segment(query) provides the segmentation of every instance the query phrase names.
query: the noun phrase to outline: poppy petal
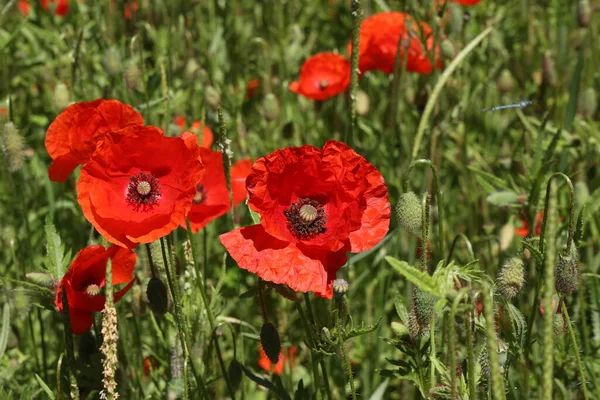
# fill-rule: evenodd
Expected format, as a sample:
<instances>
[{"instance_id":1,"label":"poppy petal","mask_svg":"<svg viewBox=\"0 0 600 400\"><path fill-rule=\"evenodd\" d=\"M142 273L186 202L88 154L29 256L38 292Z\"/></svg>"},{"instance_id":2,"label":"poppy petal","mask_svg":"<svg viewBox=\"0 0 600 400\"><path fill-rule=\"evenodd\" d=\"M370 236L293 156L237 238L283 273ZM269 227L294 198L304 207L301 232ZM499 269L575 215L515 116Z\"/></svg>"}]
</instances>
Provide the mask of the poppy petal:
<instances>
[{"instance_id":1,"label":"poppy petal","mask_svg":"<svg viewBox=\"0 0 600 400\"><path fill-rule=\"evenodd\" d=\"M91 312L74 308L73 309L69 308L69 319L72 333L76 335L80 335L88 331L92 327L93 323L93 316Z\"/></svg>"},{"instance_id":2,"label":"poppy petal","mask_svg":"<svg viewBox=\"0 0 600 400\"><path fill-rule=\"evenodd\" d=\"M231 183L233 194L233 200L234 206L245 200L248 195L246 187L246 179L250 173L252 168L252 163L250 159L244 159L235 163L232 167L230 172L231 178Z\"/></svg>"}]
</instances>

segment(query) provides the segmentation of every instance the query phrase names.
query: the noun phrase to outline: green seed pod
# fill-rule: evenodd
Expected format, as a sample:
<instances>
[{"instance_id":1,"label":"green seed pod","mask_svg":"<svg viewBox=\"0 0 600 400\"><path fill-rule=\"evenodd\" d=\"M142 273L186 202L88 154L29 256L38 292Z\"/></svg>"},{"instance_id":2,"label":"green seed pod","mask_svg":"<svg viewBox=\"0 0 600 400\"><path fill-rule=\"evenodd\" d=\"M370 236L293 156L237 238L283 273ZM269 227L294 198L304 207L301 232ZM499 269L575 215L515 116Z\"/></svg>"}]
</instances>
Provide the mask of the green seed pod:
<instances>
[{"instance_id":1,"label":"green seed pod","mask_svg":"<svg viewBox=\"0 0 600 400\"><path fill-rule=\"evenodd\" d=\"M216 88L212 86L208 86L205 90L205 100L207 104L214 108L216 108L220 103L220 95Z\"/></svg>"},{"instance_id":2,"label":"green seed pod","mask_svg":"<svg viewBox=\"0 0 600 400\"><path fill-rule=\"evenodd\" d=\"M150 306L154 313L158 315L164 315L167 311L170 303L168 294L167 289L164 283L158 278L151 278L148 284L146 292Z\"/></svg>"},{"instance_id":3,"label":"green seed pod","mask_svg":"<svg viewBox=\"0 0 600 400\"><path fill-rule=\"evenodd\" d=\"M569 296L577 290L579 282L578 265L578 256L574 246L572 246L572 250L570 255L559 254L559 258L555 270L555 286L558 293L561 297Z\"/></svg>"},{"instance_id":4,"label":"green seed pod","mask_svg":"<svg viewBox=\"0 0 600 400\"><path fill-rule=\"evenodd\" d=\"M280 107L279 102L276 96L271 93L269 93L264 96L263 101L263 106L264 116L269 120L273 120L277 119L280 113Z\"/></svg>"},{"instance_id":5,"label":"green seed pod","mask_svg":"<svg viewBox=\"0 0 600 400\"><path fill-rule=\"evenodd\" d=\"M596 91L591 87L587 87L582 93L579 99L578 108L581 115L585 118L592 118L596 112L598 104Z\"/></svg>"},{"instance_id":6,"label":"green seed pod","mask_svg":"<svg viewBox=\"0 0 600 400\"><path fill-rule=\"evenodd\" d=\"M279 335L275 327L272 323L268 322L262 325L260 335L260 343L267 356L272 363L275 364L279 361L279 357L281 350L281 345Z\"/></svg>"},{"instance_id":7,"label":"green seed pod","mask_svg":"<svg viewBox=\"0 0 600 400\"><path fill-rule=\"evenodd\" d=\"M521 258L517 257L513 257L505 262L500 271L497 278L497 288L502 295L508 299L510 299L516 296L522 288L525 282L525 273L524 264Z\"/></svg>"},{"instance_id":8,"label":"green seed pod","mask_svg":"<svg viewBox=\"0 0 600 400\"><path fill-rule=\"evenodd\" d=\"M498 77L496 81L497 87L500 92L504 94L512 91L514 87L514 79L511 73L508 69L503 69Z\"/></svg>"},{"instance_id":9,"label":"green seed pod","mask_svg":"<svg viewBox=\"0 0 600 400\"><path fill-rule=\"evenodd\" d=\"M455 55L455 51L454 46L450 41L446 39L441 42L440 46L442 55L446 58L449 59L453 59Z\"/></svg>"},{"instance_id":10,"label":"green seed pod","mask_svg":"<svg viewBox=\"0 0 600 400\"><path fill-rule=\"evenodd\" d=\"M238 390L241 383L243 377L243 373L241 365L237 360L233 359L230 364L228 368L228 372L229 380L234 391L234 392Z\"/></svg>"},{"instance_id":11,"label":"green seed pod","mask_svg":"<svg viewBox=\"0 0 600 400\"><path fill-rule=\"evenodd\" d=\"M122 67L122 60L118 50L116 47L111 47L105 52L104 57L103 64L105 68L107 73L111 75L113 74L117 74L121 71Z\"/></svg>"},{"instance_id":12,"label":"green seed pod","mask_svg":"<svg viewBox=\"0 0 600 400\"><path fill-rule=\"evenodd\" d=\"M126 87L130 91L140 90L142 81L142 75L140 70L134 59L128 61L126 65L124 70L124 74L123 74Z\"/></svg>"},{"instance_id":13,"label":"green seed pod","mask_svg":"<svg viewBox=\"0 0 600 400\"><path fill-rule=\"evenodd\" d=\"M186 64L184 71L184 75L186 78L190 78L194 75L200 70L200 66L195 59L191 58Z\"/></svg>"},{"instance_id":14,"label":"green seed pod","mask_svg":"<svg viewBox=\"0 0 600 400\"><path fill-rule=\"evenodd\" d=\"M558 338L565 334L568 330L565 319L563 314L554 314L553 319L553 336L554 338Z\"/></svg>"},{"instance_id":15,"label":"green seed pod","mask_svg":"<svg viewBox=\"0 0 600 400\"><path fill-rule=\"evenodd\" d=\"M413 310L417 319L417 322L420 326L422 331L428 330L433 317L434 310L434 306L436 302L436 298L430 294L422 290L417 287L414 287L412 296Z\"/></svg>"},{"instance_id":16,"label":"green seed pod","mask_svg":"<svg viewBox=\"0 0 600 400\"><path fill-rule=\"evenodd\" d=\"M554 87L557 82L557 75L554 60L552 56L551 52L547 51L544 55L542 73L542 79L544 84L550 87Z\"/></svg>"},{"instance_id":17,"label":"green seed pod","mask_svg":"<svg viewBox=\"0 0 600 400\"><path fill-rule=\"evenodd\" d=\"M397 220L400 226L409 233L414 235L420 232L422 225L422 217L421 202L415 193L411 191L402 194L396 206L396 214Z\"/></svg>"},{"instance_id":18,"label":"green seed pod","mask_svg":"<svg viewBox=\"0 0 600 400\"><path fill-rule=\"evenodd\" d=\"M24 165L25 154L24 153L24 140L16 126L11 122L6 122L4 125L2 134L0 136L0 146L2 149L9 171L14 172L20 170Z\"/></svg>"},{"instance_id":19,"label":"green seed pod","mask_svg":"<svg viewBox=\"0 0 600 400\"><path fill-rule=\"evenodd\" d=\"M409 335L409 330L407 326L399 322L392 322L391 325L391 329L394 335L398 337L398 338L402 338Z\"/></svg>"},{"instance_id":20,"label":"green seed pod","mask_svg":"<svg viewBox=\"0 0 600 400\"><path fill-rule=\"evenodd\" d=\"M356 104L357 110L357 114L361 116L362 116L366 115L369 111L370 105L370 101L369 97L367 93L361 90L359 90L357 94Z\"/></svg>"},{"instance_id":21,"label":"green seed pod","mask_svg":"<svg viewBox=\"0 0 600 400\"><path fill-rule=\"evenodd\" d=\"M54 87L53 98L53 102L55 110L60 111L64 110L70 103L70 92L67 86L64 83L60 82Z\"/></svg>"},{"instance_id":22,"label":"green seed pod","mask_svg":"<svg viewBox=\"0 0 600 400\"><path fill-rule=\"evenodd\" d=\"M39 285L50 289L54 289L57 287L57 283L54 279L50 274L38 272L30 272L25 275L28 280Z\"/></svg>"},{"instance_id":23,"label":"green seed pod","mask_svg":"<svg viewBox=\"0 0 600 400\"><path fill-rule=\"evenodd\" d=\"M588 0L579 0L577 8L577 20L579 27L584 28L588 26L590 22L591 16L591 10L590 5Z\"/></svg>"},{"instance_id":24,"label":"green seed pod","mask_svg":"<svg viewBox=\"0 0 600 400\"><path fill-rule=\"evenodd\" d=\"M422 331L422 329L417 320L417 318L414 310L412 310L409 314L408 329L409 335L414 341L418 340L422 337L425 332Z\"/></svg>"},{"instance_id":25,"label":"green seed pod","mask_svg":"<svg viewBox=\"0 0 600 400\"><path fill-rule=\"evenodd\" d=\"M346 280L342 279L338 279L334 280L332 285L335 296L339 298L339 297L343 297L347 292L349 288L349 284Z\"/></svg>"},{"instance_id":26,"label":"green seed pod","mask_svg":"<svg viewBox=\"0 0 600 400\"><path fill-rule=\"evenodd\" d=\"M457 4L449 3L447 7L448 7L450 14L449 23L450 31L454 36L458 35L462 32L464 25L464 19L462 7Z\"/></svg>"}]
</instances>

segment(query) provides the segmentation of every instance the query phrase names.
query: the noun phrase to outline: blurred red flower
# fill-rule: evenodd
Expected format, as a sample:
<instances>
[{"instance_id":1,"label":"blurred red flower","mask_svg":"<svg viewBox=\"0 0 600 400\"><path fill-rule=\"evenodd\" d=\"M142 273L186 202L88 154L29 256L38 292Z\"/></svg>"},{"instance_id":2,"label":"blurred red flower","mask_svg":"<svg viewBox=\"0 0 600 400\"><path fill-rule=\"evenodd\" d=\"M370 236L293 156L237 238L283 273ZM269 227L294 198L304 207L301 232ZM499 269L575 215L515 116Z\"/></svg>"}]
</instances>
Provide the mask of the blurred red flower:
<instances>
[{"instance_id":1,"label":"blurred red flower","mask_svg":"<svg viewBox=\"0 0 600 400\"><path fill-rule=\"evenodd\" d=\"M196 193L196 183L201 179L204 168L199 156L199 147L195 144L186 143L181 137L174 138L164 136L160 129L149 126L131 126L117 132L110 133L100 144L88 163L83 166L77 187L78 201L86 218L107 240L113 243L131 248L140 243L150 243L168 234L185 221L185 217L192 206L192 201Z\"/></svg>"},{"instance_id":2,"label":"blurred red flower","mask_svg":"<svg viewBox=\"0 0 600 400\"><path fill-rule=\"evenodd\" d=\"M202 128L202 133L200 146L206 148L210 148L214 140L214 135L211 129L205 124L203 125L201 121L196 120L192 124L190 129L191 133L198 135ZM181 133L186 130L186 118L183 116L178 116L173 119L175 124L179 127Z\"/></svg>"},{"instance_id":3,"label":"blurred red flower","mask_svg":"<svg viewBox=\"0 0 600 400\"><path fill-rule=\"evenodd\" d=\"M31 9L31 7L29 3L29 0L19 0L17 6L18 4L18 8L22 15L27 16L25 17L29 16Z\"/></svg>"},{"instance_id":4,"label":"blurred red flower","mask_svg":"<svg viewBox=\"0 0 600 400\"><path fill-rule=\"evenodd\" d=\"M475 5L481 2L483 0L453 0L453 1L462 5L465 6Z\"/></svg>"},{"instance_id":5,"label":"blurred red flower","mask_svg":"<svg viewBox=\"0 0 600 400\"><path fill-rule=\"evenodd\" d=\"M112 263L113 285L128 284L120 290L114 292L114 301L117 302L132 286L135 280L132 275L136 260L136 254L130 250L113 245L106 249L102 246L96 245L86 247L78 253L64 276L58 285L55 297L55 305L62 314L63 309L62 300L62 292L66 290L69 308L69 317L72 333L81 334L89 330L93 322L92 312L98 312L104 310L105 296L100 294L105 285L106 275L106 265L109 258Z\"/></svg>"},{"instance_id":6,"label":"blurred red flower","mask_svg":"<svg viewBox=\"0 0 600 400\"><path fill-rule=\"evenodd\" d=\"M306 292L312 291L321 296L331 298L333 293L331 285L338 269L347 261L346 252L362 252L376 245L387 234L391 215L387 189L382 176L374 166L343 143L329 140L322 150L311 146L289 147L275 152L256 161L246 181L249 197L248 203L251 209L261 215L261 224L241 228L221 235L220 240L240 267L258 275L264 280L280 284L284 284L297 291Z\"/></svg>"},{"instance_id":7,"label":"blurred red flower","mask_svg":"<svg viewBox=\"0 0 600 400\"><path fill-rule=\"evenodd\" d=\"M350 81L350 62L344 57L338 54L330 53L319 53L309 58L301 67L299 80L290 83L289 88L292 91L305 97L315 100L324 100L332 97L344 91L349 87Z\"/></svg>"},{"instance_id":8,"label":"blurred red flower","mask_svg":"<svg viewBox=\"0 0 600 400\"><path fill-rule=\"evenodd\" d=\"M297 346L292 346L285 350L285 352L283 348L280 353L278 362L274 366L268 357L260 344L259 343L259 348L260 358L258 364L261 368L267 372L271 372L277 375L282 375L284 368L286 362L287 362L291 370L295 369L297 357Z\"/></svg>"},{"instance_id":9,"label":"blurred red flower","mask_svg":"<svg viewBox=\"0 0 600 400\"><path fill-rule=\"evenodd\" d=\"M54 14L60 16L64 16L68 14L69 10L69 4L68 0L40 0L41 6L45 11L49 11L50 9L54 9Z\"/></svg>"},{"instance_id":10,"label":"blurred red flower","mask_svg":"<svg viewBox=\"0 0 600 400\"><path fill-rule=\"evenodd\" d=\"M124 15L125 19L130 20L133 18L133 14L135 14L139 8L139 5L137 1L134 0L124 6Z\"/></svg>"},{"instance_id":11,"label":"blurred red flower","mask_svg":"<svg viewBox=\"0 0 600 400\"><path fill-rule=\"evenodd\" d=\"M195 234L211 221L227 213L230 208L230 198L224 171L222 153L205 148L200 148L200 156L205 168L205 173L196 185L196 194L193 199L193 203L188 215L192 230ZM251 169L251 161L248 159L239 161L233 165L230 172L233 195L234 206L246 198L247 194L245 186L245 181ZM186 223L184 221L181 226L186 227ZM195 136L191 134L192 140L195 140Z\"/></svg>"},{"instance_id":12,"label":"blurred red flower","mask_svg":"<svg viewBox=\"0 0 600 400\"><path fill-rule=\"evenodd\" d=\"M155 357L151 356L146 356L143 360L143 376L146 377L150 376L151 372L157 369L158 367L158 363Z\"/></svg>"},{"instance_id":13,"label":"blurred red flower","mask_svg":"<svg viewBox=\"0 0 600 400\"><path fill-rule=\"evenodd\" d=\"M246 97L247 99L251 99L255 95L256 91L260 86L260 79L253 79L248 82L246 88Z\"/></svg>"},{"instance_id":14,"label":"blurred red flower","mask_svg":"<svg viewBox=\"0 0 600 400\"><path fill-rule=\"evenodd\" d=\"M105 136L107 132L120 130L128 126L143 125L143 117L131 107L116 100L107 100L99 99L91 102L82 102L71 105L58 115L50 125L46 134L45 145L48 152L53 161L48 171L50 180L60 182L66 180L73 170L79 165L87 162L99 143Z\"/></svg>"},{"instance_id":15,"label":"blurred red flower","mask_svg":"<svg viewBox=\"0 0 600 400\"><path fill-rule=\"evenodd\" d=\"M406 70L424 74L431 73L433 69L432 65L425 52L421 39L423 36L428 50L433 49L433 37L431 28L424 22L417 23L409 14L398 12L381 12L364 19L361 25L359 45L359 70L364 73L370 70L379 70L388 74L393 73L399 43L401 39L400 50L400 62L406 57ZM439 48L435 48L436 68L441 68L442 64L439 54ZM352 54L352 45L351 40L348 44L348 53Z\"/></svg>"},{"instance_id":16,"label":"blurred red flower","mask_svg":"<svg viewBox=\"0 0 600 400\"><path fill-rule=\"evenodd\" d=\"M525 218L521 218L521 227L515 229L516 235L523 237L527 237L529 234L529 226ZM534 236L539 236L541 233L541 226L543 221L544 211L543 209L536 214L535 223Z\"/></svg>"}]
</instances>

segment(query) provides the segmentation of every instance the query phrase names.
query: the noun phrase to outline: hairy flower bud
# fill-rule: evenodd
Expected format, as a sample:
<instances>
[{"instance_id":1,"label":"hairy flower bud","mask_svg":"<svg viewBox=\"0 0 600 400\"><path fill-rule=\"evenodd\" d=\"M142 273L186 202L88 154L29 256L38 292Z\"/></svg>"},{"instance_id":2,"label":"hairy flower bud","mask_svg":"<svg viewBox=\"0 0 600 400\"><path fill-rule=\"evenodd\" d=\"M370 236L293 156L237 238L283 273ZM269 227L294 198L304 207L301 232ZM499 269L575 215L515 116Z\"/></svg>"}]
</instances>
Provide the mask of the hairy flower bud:
<instances>
[{"instance_id":1,"label":"hairy flower bud","mask_svg":"<svg viewBox=\"0 0 600 400\"><path fill-rule=\"evenodd\" d=\"M568 330L564 316L562 313L558 313L553 315L553 336L554 338L558 338L565 334Z\"/></svg>"},{"instance_id":2,"label":"hairy flower bud","mask_svg":"<svg viewBox=\"0 0 600 400\"><path fill-rule=\"evenodd\" d=\"M281 344L279 336L277 330L273 324L269 322L262 324L260 335L260 343L267 356L272 363L275 364L279 361L279 358L281 350Z\"/></svg>"},{"instance_id":3,"label":"hairy flower bud","mask_svg":"<svg viewBox=\"0 0 600 400\"><path fill-rule=\"evenodd\" d=\"M592 10L591 11L590 5L588 0L579 0L577 8L577 21L579 26L583 28L587 27L590 23Z\"/></svg>"},{"instance_id":4,"label":"hairy flower bud","mask_svg":"<svg viewBox=\"0 0 600 400\"><path fill-rule=\"evenodd\" d=\"M1 147L9 170L12 172L20 170L23 166L25 157L24 150L24 143L23 138L15 125L11 122L6 122L0 136L0 147Z\"/></svg>"},{"instance_id":5,"label":"hairy flower bud","mask_svg":"<svg viewBox=\"0 0 600 400\"><path fill-rule=\"evenodd\" d=\"M279 102L276 96L271 93L269 93L264 96L263 102L263 106L264 116L269 120L273 120L277 119L280 113L280 107Z\"/></svg>"},{"instance_id":6,"label":"hairy flower bud","mask_svg":"<svg viewBox=\"0 0 600 400\"><path fill-rule=\"evenodd\" d=\"M579 113L585 118L592 118L596 112L598 104L596 91L591 87L587 87L582 93L579 99L578 108Z\"/></svg>"},{"instance_id":7,"label":"hairy flower bud","mask_svg":"<svg viewBox=\"0 0 600 400\"><path fill-rule=\"evenodd\" d=\"M514 87L514 79L511 73L508 69L503 69L497 79L496 82L498 90L502 93L508 93L512 91Z\"/></svg>"},{"instance_id":8,"label":"hairy flower bud","mask_svg":"<svg viewBox=\"0 0 600 400\"><path fill-rule=\"evenodd\" d=\"M544 84L550 87L554 87L557 82L557 75L554 60L551 53L548 51L544 53L542 73L542 79Z\"/></svg>"},{"instance_id":9,"label":"hairy flower bud","mask_svg":"<svg viewBox=\"0 0 600 400\"><path fill-rule=\"evenodd\" d=\"M453 59L455 55L455 51L454 46L451 41L450 41L446 39L441 42L440 46L441 52L444 57L448 59Z\"/></svg>"},{"instance_id":10,"label":"hairy flower bud","mask_svg":"<svg viewBox=\"0 0 600 400\"><path fill-rule=\"evenodd\" d=\"M524 264L521 258L517 257L513 257L506 262L502 267L497 278L497 287L500 293L506 298L510 299L516 296L522 288L525 282L525 275Z\"/></svg>"},{"instance_id":11,"label":"hairy flower bud","mask_svg":"<svg viewBox=\"0 0 600 400\"><path fill-rule=\"evenodd\" d=\"M128 61L125 67L124 74L123 74L126 86L129 91L140 90L142 81L142 75L140 70L136 62L132 59L133 60Z\"/></svg>"},{"instance_id":12,"label":"hairy flower bud","mask_svg":"<svg viewBox=\"0 0 600 400\"><path fill-rule=\"evenodd\" d=\"M70 93L68 87L64 83L60 82L55 85L53 95L53 102L55 110L60 111L64 110L65 108L69 106L70 102Z\"/></svg>"},{"instance_id":13,"label":"hairy flower bud","mask_svg":"<svg viewBox=\"0 0 600 400\"><path fill-rule=\"evenodd\" d=\"M158 315L164 315L167 311L169 307L169 298L165 284L158 278L151 278L148 284L146 292L150 306L154 313Z\"/></svg>"},{"instance_id":14,"label":"hairy flower bud","mask_svg":"<svg viewBox=\"0 0 600 400\"><path fill-rule=\"evenodd\" d=\"M421 202L415 193L411 191L402 194L396 206L396 214L399 225L405 230L411 234L417 234L420 232L422 225L422 221Z\"/></svg>"},{"instance_id":15,"label":"hairy flower bud","mask_svg":"<svg viewBox=\"0 0 600 400\"><path fill-rule=\"evenodd\" d=\"M205 90L205 100L207 104L214 108L215 108L220 104L221 98L220 100L220 95L217 89L212 86L208 86Z\"/></svg>"},{"instance_id":16,"label":"hairy flower bud","mask_svg":"<svg viewBox=\"0 0 600 400\"><path fill-rule=\"evenodd\" d=\"M357 108L357 114L361 116L362 116L366 115L369 111L370 105L370 101L369 97L367 93L361 90L359 90L357 94L356 104Z\"/></svg>"},{"instance_id":17,"label":"hairy flower bud","mask_svg":"<svg viewBox=\"0 0 600 400\"><path fill-rule=\"evenodd\" d=\"M117 48L116 47L112 47L107 49L104 56L103 64L108 74L116 74L120 72L122 67L122 62L121 57Z\"/></svg>"},{"instance_id":18,"label":"hairy flower bud","mask_svg":"<svg viewBox=\"0 0 600 400\"><path fill-rule=\"evenodd\" d=\"M416 287L413 289L412 302L412 309L409 318L409 323L408 328L411 338L417 339L429 332L430 325L433 318L434 308L436 298L430 294Z\"/></svg>"},{"instance_id":19,"label":"hairy flower bud","mask_svg":"<svg viewBox=\"0 0 600 400\"><path fill-rule=\"evenodd\" d=\"M578 261L578 255L575 246L571 246L571 254L567 255L559 254L559 258L556 266L555 275L555 284L558 294L562 297L569 296L577 290L579 284Z\"/></svg>"}]
</instances>

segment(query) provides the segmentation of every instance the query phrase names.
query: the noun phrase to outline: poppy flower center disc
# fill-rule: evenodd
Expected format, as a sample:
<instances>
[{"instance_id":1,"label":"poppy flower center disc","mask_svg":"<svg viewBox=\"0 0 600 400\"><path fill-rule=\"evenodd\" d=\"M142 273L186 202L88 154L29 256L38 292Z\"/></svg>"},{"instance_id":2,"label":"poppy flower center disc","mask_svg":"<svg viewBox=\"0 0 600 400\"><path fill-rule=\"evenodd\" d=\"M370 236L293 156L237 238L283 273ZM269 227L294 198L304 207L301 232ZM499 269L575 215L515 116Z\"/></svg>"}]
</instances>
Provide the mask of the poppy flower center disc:
<instances>
[{"instance_id":1,"label":"poppy flower center disc","mask_svg":"<svg viewBox=\"0 0 600 400\"><path fill-rule=\"evenodd\" d=\"M193 204L201 204L205 202L207 196L207 192L204 186L205 185L197 185L196 188L196 194L193 199Z\"/></svg>"},{"instance_id":2,"label":"poppy flower center disc","mask_svg":"<svg viewBox=\"0 0 600 400\"><path fill-rule=\"evenodd\" d=\"M327 220L327 216L323 207L318 201L305 198L301 198L284 211L287 221L288 228L294 237L301 240L308 240L326 231L325 227Z\"/></svg>"},{"instance_id":3,"label":"poppy flower center disc","mask_svg":"<svg viewBox=\"0 0 600 400\"><path fill-rule=\"evenodd\" d=\"M86 293L90 296L96 296L100 294L100 288L98 285L94 284L90 284L86 289Z\"/></svg>"},{"instance_id":4,"label":"poppy flower center disc","mask_svg":"<svg viewBox=\"0 0 600 400\"><path fill-rule=\"evenodd\" d=\"M158 201L161 195L161 188L158 179L152 175L141 172L130 178L130 182L127 188L126 200L128 205L132 206L134 210L150 211L153 207L158 205Z\"/></svg>"}]
</instances>

